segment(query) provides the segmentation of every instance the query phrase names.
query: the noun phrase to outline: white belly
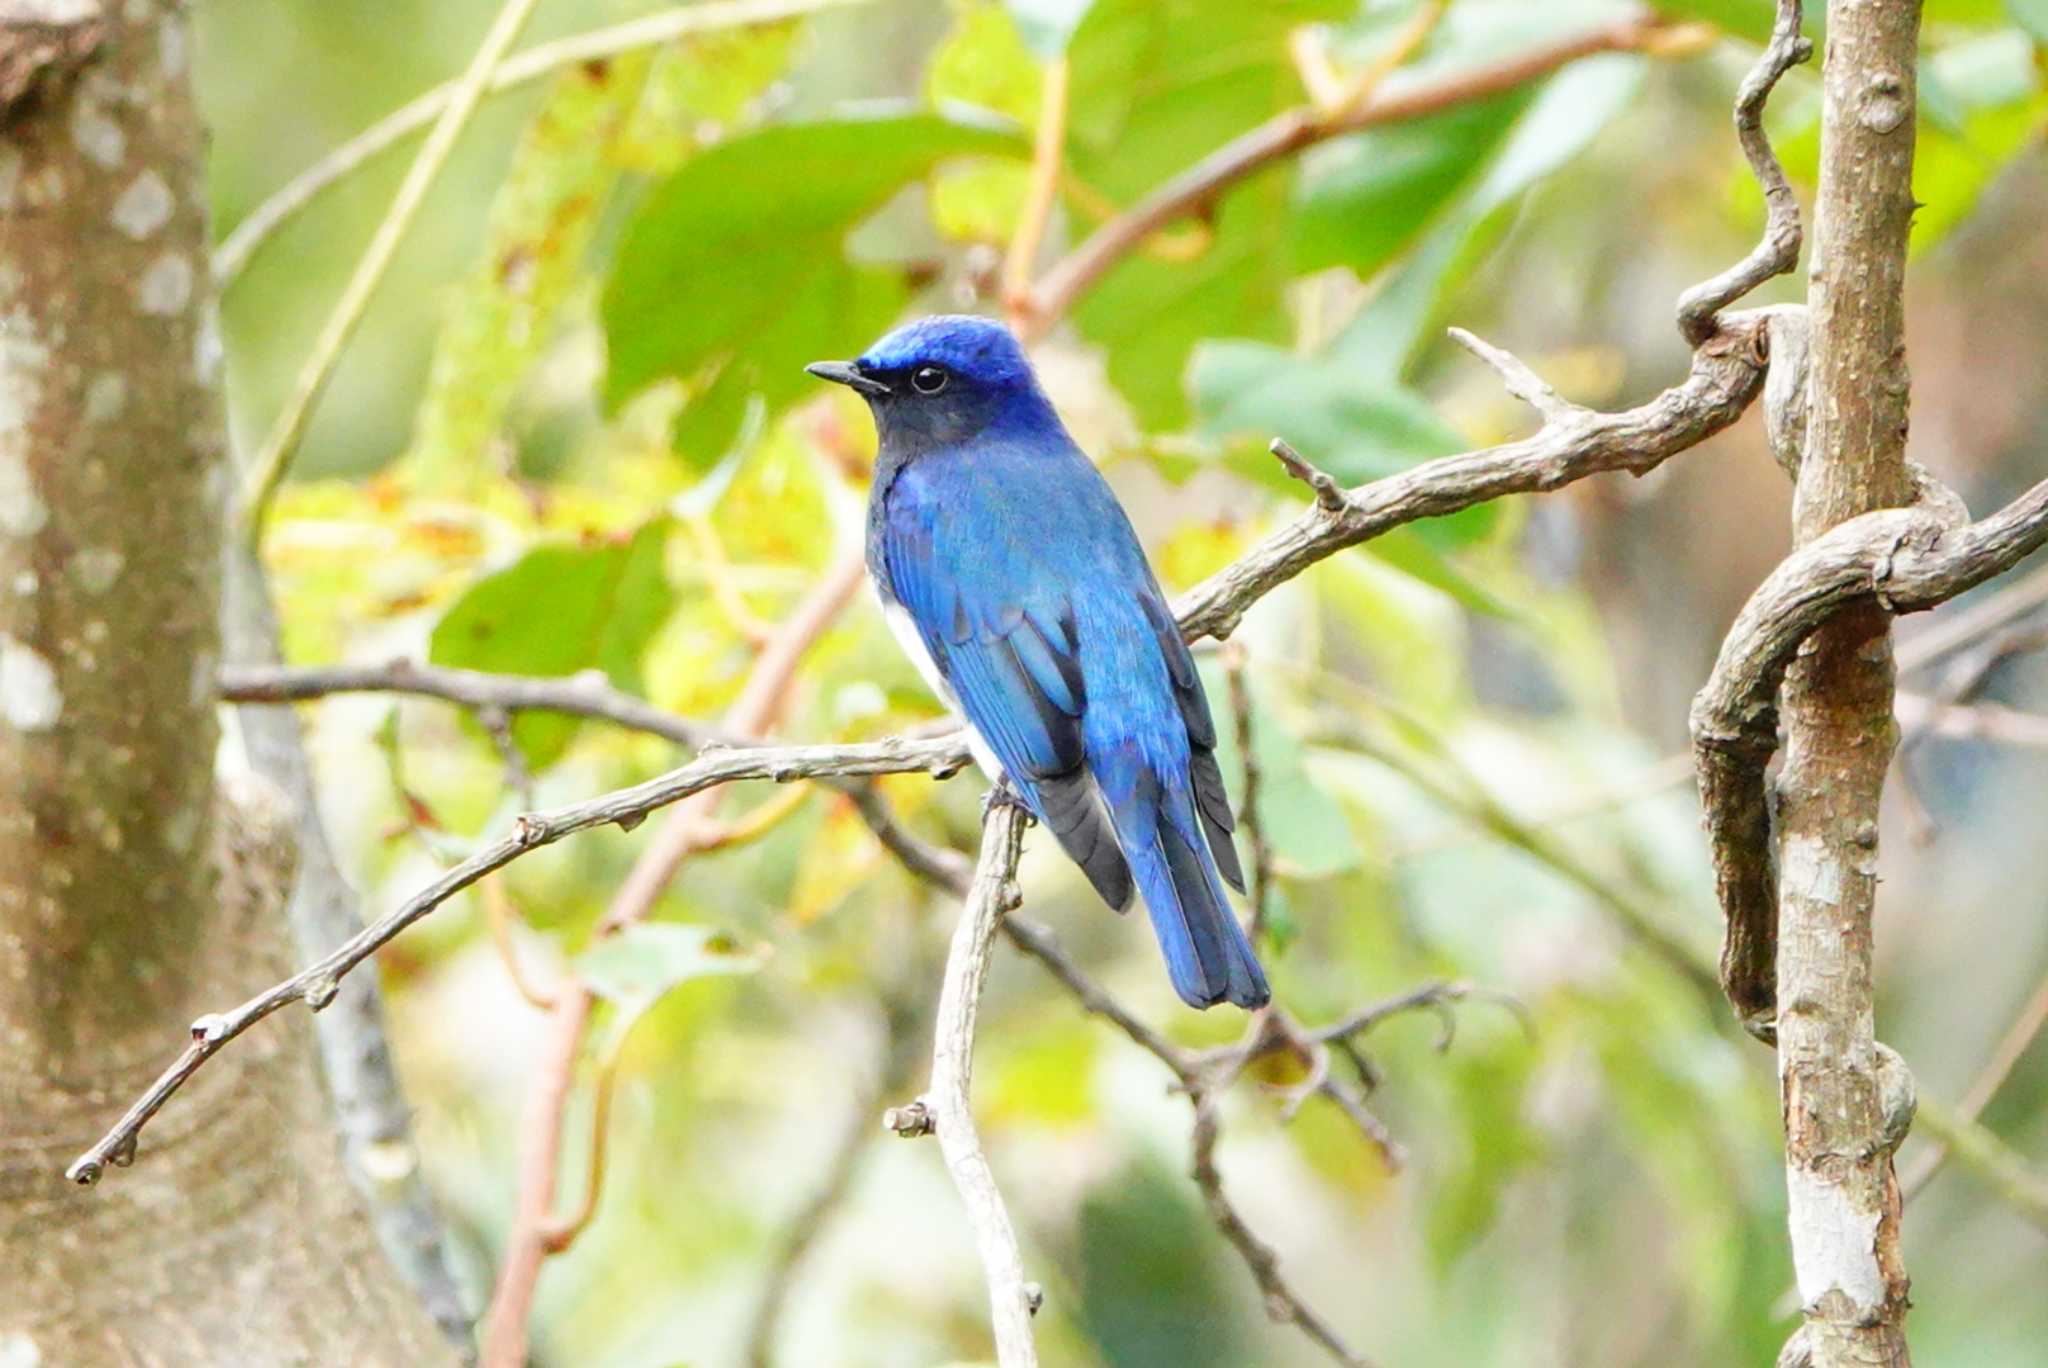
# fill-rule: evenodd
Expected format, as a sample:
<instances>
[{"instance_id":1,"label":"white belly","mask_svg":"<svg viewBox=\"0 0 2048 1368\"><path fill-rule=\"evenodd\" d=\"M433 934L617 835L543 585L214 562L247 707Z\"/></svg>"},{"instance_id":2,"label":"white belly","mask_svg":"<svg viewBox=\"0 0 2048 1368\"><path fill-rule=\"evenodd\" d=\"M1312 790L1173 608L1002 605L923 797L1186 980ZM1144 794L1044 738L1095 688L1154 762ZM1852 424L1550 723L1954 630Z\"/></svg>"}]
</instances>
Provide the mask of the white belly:
<instances>
[{"instance_id":1,"label":"white belly","mask_svg":"<svg viewBox=\"0 0 2048 1368\"><path fill-rule=\"evenodd\" d=\"M928 651L918 629L905 608L884 598L881 605L885 620L901 646L937 697L963 719L970 749L978 765L993 783L1006 777L1002 765L971 721L967 721L954 692Z\"/></svg>"}]
</instances>

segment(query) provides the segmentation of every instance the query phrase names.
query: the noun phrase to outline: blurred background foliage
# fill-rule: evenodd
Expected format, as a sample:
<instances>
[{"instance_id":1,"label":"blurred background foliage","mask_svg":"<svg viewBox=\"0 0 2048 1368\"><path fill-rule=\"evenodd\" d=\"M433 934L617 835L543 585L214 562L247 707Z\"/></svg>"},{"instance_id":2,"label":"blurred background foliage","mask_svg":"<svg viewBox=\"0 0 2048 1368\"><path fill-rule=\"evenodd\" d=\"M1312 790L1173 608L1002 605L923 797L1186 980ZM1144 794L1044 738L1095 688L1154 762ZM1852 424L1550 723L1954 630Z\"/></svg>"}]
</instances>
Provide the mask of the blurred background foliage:
<instances>
[{"instance_id":1,"label":"blurred background foliage","mask_svg":"<svg viewBox=\"0 0 2048 1368\"><path fill-rule=\"evenodd\" d=\"M319 410L266 535L293 663L411 657L525 675L601 674L678 714L714 719L740 689L761 638L857 540L872 429L851 396L819 393L801 364L852 353L908 313L1000 309L1000 260L1022 214L1048 62L1070 69L1064 172L1043 265L1173 173L1305 96L1291 46L1305 31L1338 72L1359 70L1415 17L1416 0L812 0L815 12L569 65L487 99L427 202ZM1513 993L1530 1021L1472 1002L1445 1050L1426 1014L1374 1032L1375 1106L1412 1156L1398 1176L1324 1103L1288 1122L1256 1086L1230 1095L1221 1165L1242 1206L1307 1296L1379 1362L1544 1365L1768 1362L1791 1324L1772 1064L1690 974L1644 945L1644 927L1710 955L1717 927L1682 749L1685 706L1740 599L1786 547L1786 492L1753 418L1645 481L1608 480L1416 527L1330 560L1260 604L1241 628L1277 883L1270 964L1279 998L1310 1022L1437 977ZM1348 483L1527 431L1530 417L1441 335L1455 321L1515 349L1574 399L1606 407L1641 401L1685 372L1672 301L1749 246L1761 206L1729 135L1729 99L1770 19L1762 0L1665 0L1665 37L1427 117L1329 140L1246 181L1107 272L1037 349L1054 397L1128 503L1171 590L1221 567L1304 503L1262 448L1277 433ZM781 1364L924 1365L986 1357L985 1305L967 1231L932 1147L883 1142L874 1109L915 1091L938 952L954 912L882 854L843 798L759 787L732 805L769 804L754 840L690 860L643 934L582 969L612 1002L598 1048L620 1052L609 1186L594 1227L542 1276L535 1354L557 1365L739 1364L769 1269L845 1134L875 1134L796 1277L770 1360ZM980 1028L984 1130L1048 1297L1041 1352L1057 1364L1314 1364L1311 1345L1273 1326L1185 1177L1187 1113L1158 1064L1091 1020L1033 964L999 959ZM1916 455L1982 507L2038 476L2048 405L2043 56L2048 6L2036 0L1928 0L1912 306ZM1933 1095L1955 1098L2048 960L2036 755L1984 742L1925 738L1889 826L1881 940L1884 1030ZM295 173L465 64L496 6L483 0L207 0L195 7L199 87L213 127L212 212L223 235ZM509 1217L518 1110L543 1018L513 991L481 896L457 899L383 957L427 1165L481 1290ZM527 803L484 730L440 703L356 696L307 710L329 824L373 907L389 906ZM257 246L222 302L236 436L255 446L402 173L403 152L370 159ZM2039 1232L1955 1171L1910 1210L1915 1342L1929 1363L2036 1364L2048 1335ZM938 713L863 597L815 645L781 725L803 739L880 737ZM1110 986L1180 1041L1226 1041L1241 1020L1176 1005L1142 926L1109 916L1040 834L1025 865L1027 901ZM528 856L497 882L531 977L574 963L642 838L604 830ZM1620 0L1454 0L1386 92L1500 61L1636 12ZM513 731L537 803L572 801L674 764L673 747L605 724L529 715ZM980 784L903 777L882 787L921 833L967 845ZM1810 66L1780 87L1769 121L1803 194L1814 176L1820 91ZM2021 1149L2048 1153L2048 1062L2033 1060L1986 1117ZM656 10L636 0L540 5L528 46ZM2026 707L2044 682L2025 659L1998 670L1991 695Z\"/></svg>"}]
</instances>

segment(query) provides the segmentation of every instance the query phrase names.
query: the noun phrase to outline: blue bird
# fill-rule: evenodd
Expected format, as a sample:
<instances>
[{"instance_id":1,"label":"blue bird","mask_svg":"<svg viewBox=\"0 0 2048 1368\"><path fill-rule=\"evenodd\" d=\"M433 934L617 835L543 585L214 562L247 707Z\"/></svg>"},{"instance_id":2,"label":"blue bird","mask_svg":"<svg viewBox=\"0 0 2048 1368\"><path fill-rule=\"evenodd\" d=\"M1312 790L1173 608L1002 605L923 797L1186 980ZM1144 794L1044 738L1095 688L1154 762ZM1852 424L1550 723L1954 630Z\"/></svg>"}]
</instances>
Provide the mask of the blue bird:
<instances>
[{"instance_id":1,"label":"blue bird","mask_svg":"<svg viewBox=\"0 0 2048 1368\"><path fill-rule=\"evenodd\" d=\"M935 691L966 718L976 759L999 788L1007 783L1118 912L1141 892L1178 995L1197 1009L1226 1000L1249 1010L1270 1001L1268 983L1222 887L1244 888L1229 800L1215 754L1216 730L1194 663L1128 519L1106 482L1067 432L1012 334L997 322L967 316L937 316L893 330L854 362L818 362L806 369L863 395L878 427L879 450L867 518L866 560L890 624Z\"/></svg>"}]
</instances>

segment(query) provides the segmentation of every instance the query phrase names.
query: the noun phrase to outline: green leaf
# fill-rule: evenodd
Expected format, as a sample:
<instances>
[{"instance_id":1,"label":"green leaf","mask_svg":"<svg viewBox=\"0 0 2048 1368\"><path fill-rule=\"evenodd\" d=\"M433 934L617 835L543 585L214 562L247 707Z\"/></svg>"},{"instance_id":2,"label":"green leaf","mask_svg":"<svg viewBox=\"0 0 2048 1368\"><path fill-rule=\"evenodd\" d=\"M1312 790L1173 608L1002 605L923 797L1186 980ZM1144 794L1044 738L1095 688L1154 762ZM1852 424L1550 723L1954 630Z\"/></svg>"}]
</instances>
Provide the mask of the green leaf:
<instances>
[{"instance_id":1,"label":"green leaf","mask_svg":"<svg viewBox=\"0 0 2048 1368\"><path fill-rule=\"evenodd\" d=\"M1016 120L1020 126L1032 126L1039 112L1044 74L1011 15L998 5L982 3L960 7L951 29L935 50L925 78L925 96L937 107L953 101L990 110Z\"/></svg>"},{"instance_id":2,"label":"green leaf","mask_svg":"<svg viewBox=\"0 0 2048 1368\"><path fill-rule=\"evenodd\" d=\"M1288 728L1272 715L1257 677L1247 678L1251 701L1251 733L1260 775L1258 811L1263 830L1276 860L1291 877L1320 880L1358 867L1364 853L1342 806L1316 784L1307 771L1303 750ZM1234 721L1229 712L1230 691L1221 669L1210 661L1201 666L1205 690L1217 717L1217 758L1227 777L1232 798L1241 800L1244 789L1244 770Z\"/></svg>"},{"instance_id":3,"label":"green leaf","mask_svg":"<svg viewBox=\"0 0 2048 1368\"><path fill-rule=\"evenodd\" d=\"M798 20L783 23L703 32L662 49L654 58L639 106L625 132L620 157L637 170L665 174L746 112L763 91L788 70L797 38L806 26Z\"/></svg>"},{"instance_id":4,"label":"green leaf","mask_svg":"<svg viewBox=\"0 0 2048 1368\"><path fill-rule=\"evenodd\" d=\"M1457 193L1475 180L1532 98L1526 89L1462 106L1429 118L1359 133L1313 147L1301 158L1293 197L1292 250L1296 270L1305 272L1343 265L1368 278L1411 243Z\"/></svg>"},{"instance_id":5,"label":"green leaf","mask_svg":"<svg viewBox=\"0 0 2048 1368\"><path fill-rule=\"evenodd\" d=\"M1393 381L1377 380L1340 361L1306 357L1275 346L1235 339L1201 343L1188 373L1203 431L1212 436L1250 440L1261 446L1280 435L1342 483L1350 486L1405 470L1423 460L1458 453L1466 446L1457 431L1444 422L1422 396ZM1485 535L1499 517L1496 506L1488 504L1417 525L1423 536L1441 545L1457 545Z\"/></svg>"},{"instance_id":6,"label":"green leaf","mask_svg":"<svg viewBox=\"0 0 2048 1368\"><path fill-rule=\"evenodd\" d=\"M597 942L574 961L576 976L599 996L627 1007L648 1005L682 982L697 978L752 973L766 959L763 949L744 949L729 934L708 926L666 922L639 922Z\"/></svg>"},{"instance_id":7,"label":"green leaf","mask_svg":"<svg viewBox=\"0 0 2048 1368\"><path fill-rule=\"evenodd\" d=\"M1652 8L1661 14L1676 19L1688 19L1710 23L1752 43L1761 44L1768 40L1774 23L1775 7L1767 0L1652 0ZM1823 31L1823 4L1815 0L1804 7L1801 32L1818 41Z\"/></svg>"},{"instance_id":8,"label":"green leaf","mask_svg":"<svg viewBox=\"0 0 2048 1368\"><path fill-rule=\"evenodd\" d=\"M1005 4L1024 40L1037 55L1046 60L1055 59L1064 52L1077 29L1094 4L1094 0L1005 0Z\"/></svg>"},{"instance_id":9,"label":"green leaf","mask_svg":"<svg viewBox=\"0 0 2048 1368\"><path fill-rule=\"evenodd\" d=\"M1181 380L1201 339L1221 334L1279 342L1290 331L1281 294L1288 280L1284 259L1283 182L1269 172L1225 199L1211 235L1185 260L1164 260L1139 252L1110 272L1079 302L1073 317L1084 336L1103 347L1109 377L1149 431L1183 428L1189 415L1189 398Z\"/></svg>"},{"instance_id":10,"label":"green leaf","mask_svg":"<svg viewBox=\"0 0 2048 1368\"><path fill-rule=\"evenodd\" d=\"M2005 7L2012 20L2022 28L2038 43L2048 44L2048 0L2005 0Z\"/></svg>"},{"instance_id":11,"label":"green leaf","mask_svg":"<svg viewBox=\"0 0 2048 1368\"><path fill-rule=\"evenodd\" d=\"M1069 46L1073 96L1069 117L1069 162L1086 193L1069 198L1076 233L1084 234L1099 220L1102 199L1127 206L1167 177L1302 98L1287 52L1287 35L1302 23L1341 18L1354 7L1338 0L1097 0ZM1221 334L1280 340L1286 333L1286 192L1284 176L1269 172L1233 189L1198 223L1184 224L1130 255L1099 282L1073 314L1080 332L1105 350L1112 380L1148 430L1171 430L1184 424L1189 407L1180 383L1187 359L1198 339Z\"/></svg>"},{"instance_id":12,"label":"green leaf","mask_svg":"<svg viewBox=\"0 0 2048 1368\"><path fill-rule=\"evenodd\" d=\"M1237 1306L1244 1304L1209 1253L1216 1235L1193 1204L1193 1186L1149 1157L1103 1174L1080 1208L1071 1256L1074 1326L1086 1339L1068 1361L1112 1364L1130 1368L1232 1368L1268 1360L1248 1334Z\"/></svg>"},{"instance_id":13,"label":"green leaf","mask_svg":"<svg viewBox=\"0 0 2048 1368\"><path fill-rule=\"evenodd\" d=\"M656 380L681 379L691 393L676 430L677 449L695 466L708 470L726 452L753 400L775 410L816 387L801 371L808 361L857 353L898 314L909 293L905 267L852 262L845 247L848 233L901 190L949 159L979 155L1021 155L1024 146L1014 131L935 113L892 113L765 129L725 142L689 161L649 195L626 230L601 308L610 359L605 398L613 407Z\"/></svg>"},{"instance_id":14,"label":"green leaf","mask_svg":"<svg viewBox=\"0 0 2048 1368\"><path fill-rule=\"evenodd\" d=\"M1513 204L1537 182L1561 170L1632 103L1641 90L1646 64L1642 58L1613 53L1579 62L1546 83L1514 127L1483 177L1428 233L1330 349L1332 353L1377 379L1397 380L1431 330L1444 296L1462 280L1502 235Z\"/></svg>"},{"instance_id":15,"label":"green leaf","mask_svg":"<svg viewBox=\"0 0 2048 1368\"><path fill-rule=\"evenodd\" d=\"M512 674L559 677L590 669L600 670L618 687L636 691L640 686L640 656L669 613L673 599L662 568L667 522L658 520L641 528L629 541L539 546L508 567L481 580L453 603L432 632L429 657L434 664ZM557 759L577 730L576 718L532 712L515 717L511 731L529 764L539 769Z\"/></svg>"},{"instance_id":16,"label":"green leaf","mask_svg":"<svg viewBox=\"0 0 2048 1368\"><path fill-rule=\"evenodd\" d=\"M570 68L554 81L548 97L521 137L511 168L493 200L481 262L460 285L441 331L405 464L424 487L444 491L467 489L483 466L485 452L525 374L550 340L553 319L578 282L580 265L595 224L620 174L612 150L640 95L649 64L643 53L604 63L586 63Z\"/></svg>"}]
</instances>

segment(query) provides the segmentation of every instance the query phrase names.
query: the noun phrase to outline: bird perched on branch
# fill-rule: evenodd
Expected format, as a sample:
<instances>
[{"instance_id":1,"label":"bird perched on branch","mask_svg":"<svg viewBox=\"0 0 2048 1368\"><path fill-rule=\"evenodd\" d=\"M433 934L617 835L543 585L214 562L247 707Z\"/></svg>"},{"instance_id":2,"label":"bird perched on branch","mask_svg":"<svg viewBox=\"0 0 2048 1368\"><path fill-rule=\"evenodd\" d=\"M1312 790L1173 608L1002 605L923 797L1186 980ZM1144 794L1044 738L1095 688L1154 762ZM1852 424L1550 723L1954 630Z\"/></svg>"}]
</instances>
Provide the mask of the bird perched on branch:
<instances>
[{"instance_id":1,"label":"bird perched on branch","mask_svg":"<svg viewBox=\"0 0 2048 1368\"><path fill-rule=\"evenodd\" d=\"M867 562L890 624L935 691L966 717L976 758L1002 794L1006 787L1057 839L1109 905L1123 912L1142 893L1178 996L1198 1009L1226 1001L1251 1009L1269 1002L1268 984L1222 886L1244 887L1229 799L1215 755L1216 731L1192 657L1127 518L1106 482L1068 434L1012 334L997 322L939 315L889 333L856 361L814 363L809 373L851 387L867 401L878 428L879 450L867 521Z\"/></svg>"}]
</instances>

